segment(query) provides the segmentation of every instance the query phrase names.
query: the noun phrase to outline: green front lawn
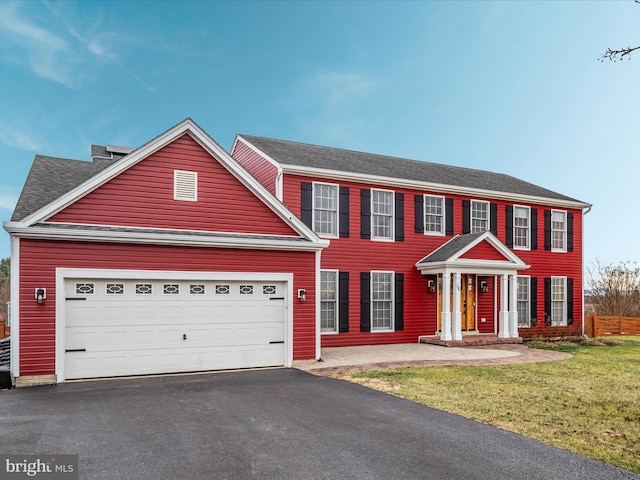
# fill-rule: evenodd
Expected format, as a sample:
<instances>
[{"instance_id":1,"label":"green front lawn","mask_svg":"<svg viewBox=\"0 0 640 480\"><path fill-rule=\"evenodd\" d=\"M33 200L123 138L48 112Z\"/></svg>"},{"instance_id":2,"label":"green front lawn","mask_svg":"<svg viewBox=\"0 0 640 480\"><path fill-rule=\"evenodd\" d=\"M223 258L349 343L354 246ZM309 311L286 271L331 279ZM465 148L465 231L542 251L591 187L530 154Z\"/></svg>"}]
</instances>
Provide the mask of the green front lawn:
<instances>
[{"instance_id":1,"label":"green front lawn","mask_svg":"<svg viewBox=\"0 0 640 480\"><path fill-rule=\"evenodd\" d=\"M338 375L344 379L356 382L397 396L505 429L635 472L640 474L640 337L619 337L602 342L593 341L580 345L570 342L537 344L536 348L550 348L570 352L575 356L568 360L544 363L480 367L471 366L421 367Z\"/></svg>"}]
</instances>

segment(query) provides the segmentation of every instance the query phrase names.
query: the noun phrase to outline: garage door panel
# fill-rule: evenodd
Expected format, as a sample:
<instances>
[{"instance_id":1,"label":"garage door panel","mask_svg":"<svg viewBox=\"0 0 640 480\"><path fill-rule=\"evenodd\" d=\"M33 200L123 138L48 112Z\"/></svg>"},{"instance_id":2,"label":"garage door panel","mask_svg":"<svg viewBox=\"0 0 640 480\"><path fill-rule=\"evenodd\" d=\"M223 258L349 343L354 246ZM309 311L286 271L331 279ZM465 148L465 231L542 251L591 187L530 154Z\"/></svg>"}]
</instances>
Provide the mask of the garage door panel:
<instances>
[{"instance_id":1,"label":"garage door panel","mask_svg":"<svg viewBox=\"0 0 640 480\"><path fill-rule=\"evenodd\" d=\"M92 292L81 297L86 300L66 302L66 349L87 349L66 353L66 378L80 378L271 366L282 366L285 362L285 301L270 299L271 292L284 293L285 283L271 282L266 286L259 282L209 282L83 279L66 281L66 297L80 297L80 293ZM165 295L165 291L178 293Z\"/></svg>"}]
</instances>

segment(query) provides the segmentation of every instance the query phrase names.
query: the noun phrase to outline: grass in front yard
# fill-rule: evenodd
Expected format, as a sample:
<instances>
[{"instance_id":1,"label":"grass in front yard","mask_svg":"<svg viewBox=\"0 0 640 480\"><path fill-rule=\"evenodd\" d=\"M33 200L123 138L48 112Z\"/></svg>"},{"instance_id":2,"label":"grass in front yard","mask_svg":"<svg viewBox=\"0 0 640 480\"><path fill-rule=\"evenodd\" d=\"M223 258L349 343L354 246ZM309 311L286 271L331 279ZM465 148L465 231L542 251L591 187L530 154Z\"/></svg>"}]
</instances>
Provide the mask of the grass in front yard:
<instances>
[{"instance_id":1,"label":"grass in front yard","mask_svg":"<svg viewBox=\"0 0 640 480\"><path fill-rule=\"evenodd\" d=\"M619 337L605 342L590 342L581 346L568 341L559 344L539 343L536 347L560 350L572 353L575 357L564 361L530 364L479 367L475 366L421 367L338 375L343 379L359 383L397 396L492 425L575 452L640 474L640 337Z\"/></svg>"}]
</instances>

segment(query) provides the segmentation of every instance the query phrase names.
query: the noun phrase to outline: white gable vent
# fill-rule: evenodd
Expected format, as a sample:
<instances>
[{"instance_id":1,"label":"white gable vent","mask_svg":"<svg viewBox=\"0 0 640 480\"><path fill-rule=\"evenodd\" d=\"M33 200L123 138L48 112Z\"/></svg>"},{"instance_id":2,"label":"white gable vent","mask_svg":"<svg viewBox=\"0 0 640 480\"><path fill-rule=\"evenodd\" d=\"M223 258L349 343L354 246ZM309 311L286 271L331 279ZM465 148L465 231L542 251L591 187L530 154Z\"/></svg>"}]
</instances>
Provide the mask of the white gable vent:
<instances>
[{"instance_id":1,"label":"white gable vent","mask_svg":"<svg viewBox=\"0 0 640 480\"><path fill-rule=\"evenodd\" d=\"M197 201L197 172L174 170L174 200L191 201Z\"/></svg>"}]
</instances>

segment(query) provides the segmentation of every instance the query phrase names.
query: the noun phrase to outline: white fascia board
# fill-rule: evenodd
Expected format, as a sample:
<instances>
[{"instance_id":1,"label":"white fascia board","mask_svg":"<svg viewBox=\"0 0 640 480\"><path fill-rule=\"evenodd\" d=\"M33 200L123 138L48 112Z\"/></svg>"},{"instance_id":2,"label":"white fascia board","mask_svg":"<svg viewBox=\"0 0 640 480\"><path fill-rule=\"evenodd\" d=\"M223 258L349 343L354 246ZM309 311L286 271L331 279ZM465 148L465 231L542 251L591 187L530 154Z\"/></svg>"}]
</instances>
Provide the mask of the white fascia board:
<instances>
[{"instance_id":1,"label":"white fascia board","mask_svg":"<svg viewBox=\"0 0 640 480\"><path fill-rule=\"evenodd\" d=\"M516 264L509 262L474 260L458 260L456 261L436 262L425 264L416 264L417 269L424 275L429 274L436 274L445 272L453 272L468 273L482 275L494 275L506 273L512 273L521 270L529 269L531 265L521 264Z\"/></svg>"},{"instance_id":2,"label":"white fascia board","mask_svg":"<svg viewBox=\"0 0 640 480\"><path fill-rule=\"evenodd\" d=\"M312 241L301 243L298 237L293 237L289 240L277 237L267 238L236 237L232 236L203 235L196 236L187 234L173 233L143 232L139 231L131 232L108 231L30 226L14 222L4 222L4 227L10 234L23 238L55 240L149 244L246 249L286 250L301 251L315 251L328 247L330 241L324 240Z\"/></svg>"},{"instance_id":3,"label":"white fascia board","mask_svg":"<svg viewBox=\"0 0 640 480\"><path fill-rule=\"evenodd\" d=\"M590 209L592 205L584 202L556 199L489 190L410 180L391 177L387 177L309 167L286 164L282 166L284 173L319 178L323 178L355 182L359 183L383 185L398 188L404 188L446 194L454 194L466 196L476 196L485 199L505 200L530 204L579 209Z\"/></svg>"},{"instance_id":4,"label":"white fascia board","mask_svg":"<svg viewBox=\"0 0 640 480\"><path fill-rule=\"evenodd\" d=\"M11 265L10 263L11 275L10 290L11 310L9 313L11 316L11 336L12 338L10 346L10 373L12 377L16 377L20 376L20 286L20 238L10 235L11 249Z\"/></svg>"}]
</instances>

